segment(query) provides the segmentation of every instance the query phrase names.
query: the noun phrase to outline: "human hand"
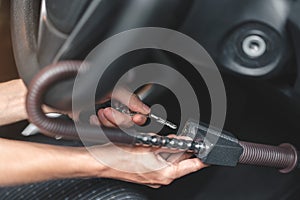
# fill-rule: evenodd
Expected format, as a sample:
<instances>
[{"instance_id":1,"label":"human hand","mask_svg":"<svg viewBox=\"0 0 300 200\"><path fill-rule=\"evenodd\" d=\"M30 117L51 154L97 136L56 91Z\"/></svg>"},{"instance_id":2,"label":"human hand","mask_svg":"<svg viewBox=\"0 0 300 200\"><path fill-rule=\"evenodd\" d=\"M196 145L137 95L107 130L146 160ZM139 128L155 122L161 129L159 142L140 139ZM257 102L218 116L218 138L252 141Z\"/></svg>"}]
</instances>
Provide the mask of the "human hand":
<instances>
[{"instance_id":1,"label":"human hand","mask_svg":"<svg viewBox=\"0 0 300 200\"><path fill-rule=\"evenodd\" d=\"M119 89L115 91L113 96L109 95L105 100L108 100L112 98L117 101L125 105L132 111L141 114L137 114L133 116L130 116L126 114L120 112L113 108L109 107L109 108L101 109L97 112L98 116L91 116L90 121L92 124L101 125L112 128L120 127L124 127L127 128L133 126L134 124L141 125L145 124L145 123L147 119L146 115L150 113L150 108L141 101L137 95L132 93L125 89Z\"/></svg>"},{"instance_id":2,"label":"human hand","mask_svg":"<svg viewBox=\"0 0 300 200\"><path fill-rule=\"evenodd\" d=\"M207 166L197 158L190 158L192 154L181 152L177 152L169 150L152 148L138 147L117 147L113 144L109 144L104 146L97 146L89 148L89 151L98 162L95 163L95 176L97 177L117 179L149 186L149 187L156 188L172 183L174 180L199 170Z\"/></svg>"}]
</instances>

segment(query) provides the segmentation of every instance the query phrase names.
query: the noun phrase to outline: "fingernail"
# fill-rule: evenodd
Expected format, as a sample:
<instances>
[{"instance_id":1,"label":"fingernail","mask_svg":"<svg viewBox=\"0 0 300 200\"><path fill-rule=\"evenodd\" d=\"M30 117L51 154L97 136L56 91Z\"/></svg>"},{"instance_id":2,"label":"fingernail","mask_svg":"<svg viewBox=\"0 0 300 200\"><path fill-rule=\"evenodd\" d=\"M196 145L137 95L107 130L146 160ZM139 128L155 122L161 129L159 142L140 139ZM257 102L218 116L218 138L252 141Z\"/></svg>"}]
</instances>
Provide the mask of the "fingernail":
<instances>
[{"instance_id":1,"label":"fingernail","mask_svg":"<svg viewBox=\"0 0 300 200\"><path fill-rule=\"evenodd\" d=\"M100 125L100 123L97 117L98 116L94 116L94 115L90 117L90 123L94 125Z\"/></svg>"},{"instance_id":2,"label":"fingernail","mask_svg":"<svg viewBox=\"0 0 300 200\"><path fill-rule=\"evenodd\" d=\"M105 108L103 112L104 116L110 116L112 114L113 110L114 109L109 108Z\"/></svg>"},{"instance_id":3,"label":"fingernail","mask_svg":"<svg viewBox=\"0 0 300 200\"><path fill-rule=\"evenodd\" d=\"M143 104L143 110L148 113L150 113L151 110L147 105Z\"/></svg>"},{"instance_id":4,"label":"fingernail","mask_svg":"<svg viewBox=\"0 0 300 200\"><path fill-rule=\"evenodd\" d=\"M145 124L145 123L147 119L144 115L137 115L133 116L133 118L134 123L138 124L136 125L141 125Z\"/></svg>"}]
</instances>

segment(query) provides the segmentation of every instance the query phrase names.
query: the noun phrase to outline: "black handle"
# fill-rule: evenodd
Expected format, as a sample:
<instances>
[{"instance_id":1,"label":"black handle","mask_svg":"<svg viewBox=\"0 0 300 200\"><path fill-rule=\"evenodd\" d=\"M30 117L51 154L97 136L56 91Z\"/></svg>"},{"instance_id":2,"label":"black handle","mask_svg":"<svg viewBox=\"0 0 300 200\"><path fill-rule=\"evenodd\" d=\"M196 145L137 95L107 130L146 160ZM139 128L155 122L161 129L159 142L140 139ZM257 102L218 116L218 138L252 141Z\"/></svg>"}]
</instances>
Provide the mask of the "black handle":
<instances>
[{"instance_id":1,"label":"black handle","mask_svg":"<svg viewBox=\"0 0 300 200\"><path fill-rule=\"evenodd\" d=\"M288 173L294 170L299 165L298 162L298 153L294 146L290 144L282 144L278 146L274 146L259 144L252 143L240 141L239 143L243 148L243 152L240 158L240 159L239 163L244 164L256 165L261 166L274 167L280 169L280 172L284 173Z\"/></svg>"}]
</instances>

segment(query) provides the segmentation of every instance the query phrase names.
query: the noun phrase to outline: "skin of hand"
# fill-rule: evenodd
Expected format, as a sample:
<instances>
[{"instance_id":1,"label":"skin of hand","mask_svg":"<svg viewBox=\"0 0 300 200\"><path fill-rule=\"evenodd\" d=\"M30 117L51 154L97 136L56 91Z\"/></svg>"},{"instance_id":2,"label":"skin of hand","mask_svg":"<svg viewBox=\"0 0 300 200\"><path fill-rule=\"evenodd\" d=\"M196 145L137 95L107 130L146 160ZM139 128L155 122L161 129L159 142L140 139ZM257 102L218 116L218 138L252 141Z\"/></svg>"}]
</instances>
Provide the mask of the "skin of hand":
<instances>
[{"instance_id":1,"label":"skin of hand","mask_svg":"<svg viewBox=\"0 0 300 200\"><path fill-rule=\"evenodd\" d=\"M207 166L205 165L197 158L190 159L191 155L180 152L170 152L170 150L164 150L151 148L135 147L122 147L118 148L114 145L109 145L88 148L95 158L106 167L106 173L101 175L101 177L110 178L146 185L153 188L158 188L164 185L168 185L176 179L199 170ZM133 122L138 125L143 125L147 119L144 115L137 114L132 117L119 112L112 108L106 108L98 110L98 117L93 115L90 119L91 124L98 125L102 125L113 128L120 126L123 127L129 127L133 125ZM125 89L121 89L114 92L113 99L117 100L128 107L132 111L144 114L146 115L150 113L150 108L141 101L138 96ZM173 138L177 136L171 134L169 137ZM106 101L112 97L110 95L106 100ZM189 138L181 138L185 140Z\"/></svg>"},{"instance_id":2,"label":"skin of hand","mask_svg":"<svg viewBox=\"0 0 300 200\"><path fill-rule=\"evenodd\" d=\"M0 83L0 126L18 122L27 119L27 114L26 110L25 105L27 90L26 86L21 79L18 79L3 83ZM147 118L145 116L138 114L132 117L121 113L112 108L100 109L97 116L91 116L90 121L94 124L99 124L103 125L107 127L119 127L117 126L130 127L134 123L138 125L142 125L146 122ZM114 98L122 103L127 105L132 111L144 114L149 114L151 109L140 100L137 95L133 94L125 89L119 89L114 93ZM58 112L48 107L44 106L43 108L45 113L54 112Z\"/></svg>"},{"instance_id":3,"label":"skin of hand","mask_svg":"<svg viewBox=\"0 0 300 200\"><path fill-rule=\"evenodd\" d=\"M26 119L27 117L25 106L25 98L27 91L26 87L25 86L21 80L14 80L9 82L1 83L0 86L0 125L3 125L17 122Z\"/></svg>"},{"instance_id":4,"label":"skin of hand","mask_svg":"<svg viewBox=\"0 0 300 200\"><path fill-rule=\"evenodd\" d=\"M203 168L208 167L197 158L190 158L192 155L182 152L173 152L170 150L164 150L151 148L135 147L118 147L121 149L116 150L115 146L111 144L100 147L93 147L89 150L97 160L105 166L106 166L105 173L100 172L100 177L111 178L145 185L154 188L158 188L170 184L175 180L191 173L198 171ZM163 154L168 155L166 159L162 156ZM119 164L123 162L123 165Z\"/></svg>"},{"instance_id":5,"label":"skin of hand","mask_svg":"<svg viewBox=\"0 0 300 200\"><path fill-rule=\"evenodd\" d=\"M150 187L157 188L163 185L167 185L176 179L199 170L206 167L198 158L188 159L190 155L184 154L177 159L171 162L162 158L159 154L163 153L153 149L138 147L134 148L122 147L124 150L123 154L112 150L114 145L111 144L99 147L95 146L88 150L84 148L74 147L59 147L57 146L0 139L0 158L1 162L0 166L0 170L6 173L0 173L0 186L10 186L56 179L73 178L84 178L93 177L117 179L140 184L146 185ZM113 166L109 166L102 163L95 159L95 154L107 157L113 158L116 165L123 164L123 169L129 172L119 170ZM137 160L136 154L143 155L147 152L147 156L143 156ZM153 171L151 166L163 166ZM133 167L137 173L130 171ZM93 150L93 155L89 152Z\"/></svg>"},{"instance_id":6,"label":"skin of hand","mask_svg":"<svg viewBox=\"0 0 300 200\"><path fill-rule=\"evenodd\" d=\"M7 81L9 82L0 83L0 126L15 123L27 119L27 114L25 105L26 99L27 89L24 83L21 79L16 79L18 80ZM43 109L45 113L53 112L57 112L55 110L45 106L44 105Z\"/></svg>"},{"instance_id":7,"label":"skin of hand","mask_svg":"<svg viewBox=\"0 0 300 200\"><path fill-rule=\"evenodd\" d=\"M93 124L99 124L108 127L114 128L119 127L123 127L127 128L133 126L133 122L134 123L138 125L142 125L146 122L147 118L147 117L143 116L146 115L150 113L151 109L141 101L137 95L130 92L126 89L122 88L123 89L118 89L111 95L106 99L108 99L112 98L127 106L130 110L134 112L140 113L142 114L137 114L133 116L131 116L121 113L115 109L111 108L100 109L98 112L98 117L94 116L90 117L90 122Z\"/></svg>"}]
</instances>

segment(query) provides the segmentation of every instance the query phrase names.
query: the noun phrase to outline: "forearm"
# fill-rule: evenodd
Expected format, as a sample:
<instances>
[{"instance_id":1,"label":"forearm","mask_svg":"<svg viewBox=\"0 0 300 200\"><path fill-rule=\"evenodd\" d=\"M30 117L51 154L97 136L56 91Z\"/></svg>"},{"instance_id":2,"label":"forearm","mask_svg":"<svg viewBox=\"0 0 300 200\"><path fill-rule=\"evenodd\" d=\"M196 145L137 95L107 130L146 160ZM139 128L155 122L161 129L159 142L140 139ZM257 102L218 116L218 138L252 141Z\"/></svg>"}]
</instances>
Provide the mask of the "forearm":
<instances>
[{"instance_id":1,"label":"forearm","mask_svg":"<svg viewBox=\"0 0 300 200\"><path fill-rule=\"evenodd\" d=\"M0 186L4 186L22 184L57 179L70 178L91 177L97 172L93 171L95 165L95 161L84 148L60 147L56 146L32 143L23 142L0 139L0 181ZM97 163L97 168L101 170L101 165Z\"/></svg>"},{"instance_id":2,"label":"forearm","mask_svg":"<svg viewBox=\"0 0 300 200\"><path fill-rule=\"evenodd\" d=\"M18 80L13 80L8 82L2 83L0 83L0 126L14 123L27 119L26 102L27 89L25 85L21 79L16 79ZM59 112L47 106L43 106L43 109L45 113L54 112Z\"/></svg>"},{"instance_id":3,"label":"forearm","mask_svg":"<svg viewBox=\"0 0 300 200\"><path fill-rule=\"evenodd\" d=\"M130 148L126 147L124 151L115 151L114 145L94 147L90 149L93 153L93 157L85 148L61 147L56 146L0 139L0 186L9 186L21 184L31 183L56 179L75 178L87 178L91 177L104 178L112 178L156 187L169 184L176 179L201 169L206 166L198 159L186 159L186 155L181 157L173 163L168 162L158 155L147 148ZM102 162L106 162L105 166Z\"/></svg>"},{"instance_id":4,"label":"forearm","mask_svg":"<svg viewBox=\"0 0 300 200\"><path fill-rule=\"evenodd\" d=\"M15 80L3 83L0 84L0 126L3 125L12 123L20 121L26 119L27 117L25 106L25 102L27 90L23 82L19 79L20 80Z\"/></svg>"}]
</instances>

